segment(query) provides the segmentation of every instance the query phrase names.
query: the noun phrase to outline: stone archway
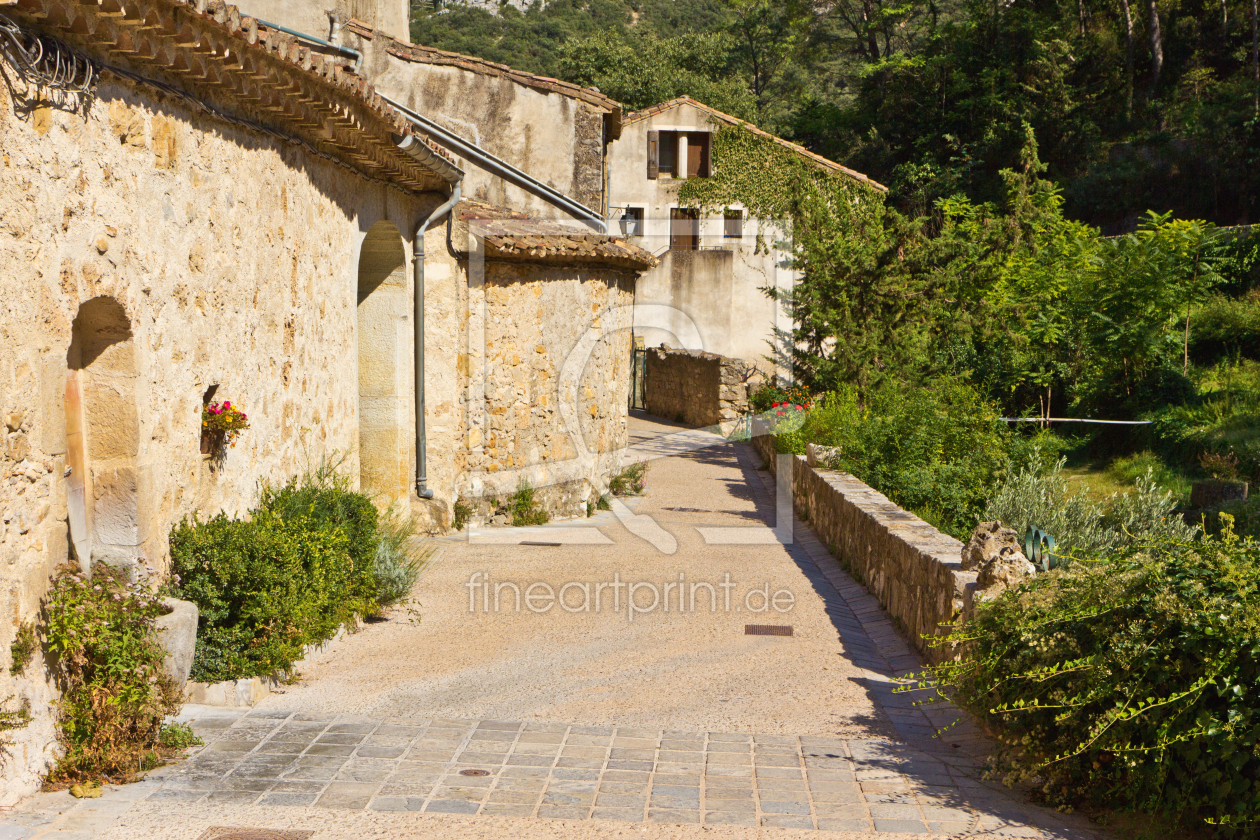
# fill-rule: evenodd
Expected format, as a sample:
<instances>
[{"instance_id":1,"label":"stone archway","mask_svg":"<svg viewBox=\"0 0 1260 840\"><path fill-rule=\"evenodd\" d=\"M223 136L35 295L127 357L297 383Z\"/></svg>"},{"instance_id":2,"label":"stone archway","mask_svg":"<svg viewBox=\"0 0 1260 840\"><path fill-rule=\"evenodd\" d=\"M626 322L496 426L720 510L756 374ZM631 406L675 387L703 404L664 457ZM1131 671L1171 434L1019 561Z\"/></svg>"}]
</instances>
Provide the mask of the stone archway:
<instances>
[{"instance_id":1,"label":"stone archway","mask_svg":"<svg viewBox=\"0 0 1260 840\"><path fill-rule=\"evenodd\" d=\"M406 257L400 232L394 224L380 220L369 229L362 246L358 271L358 308L359 454L361 488L390 502L405 499L408 492L409 450L407 446L405 413L408 403L404 380L407 372L403 354L410 345L408 290L406 272Z\"/></svg>"},{"instance_id":2,"label":"stone archway","mask_svg":"<svg viewBox=\"0 0 1260 840\"><path fill-rule=\"evenodd\" d=\"M81 567L86 571L97 560L127 567L136 564L141 544L138 509L139 481L137 462L139 436L136 394L137 367L133 337L125 308L112 297L96 297L81 305L73 323L71 341L67 356L66 413L69 518L73 543Z\"/></svg>"}]
</instances>

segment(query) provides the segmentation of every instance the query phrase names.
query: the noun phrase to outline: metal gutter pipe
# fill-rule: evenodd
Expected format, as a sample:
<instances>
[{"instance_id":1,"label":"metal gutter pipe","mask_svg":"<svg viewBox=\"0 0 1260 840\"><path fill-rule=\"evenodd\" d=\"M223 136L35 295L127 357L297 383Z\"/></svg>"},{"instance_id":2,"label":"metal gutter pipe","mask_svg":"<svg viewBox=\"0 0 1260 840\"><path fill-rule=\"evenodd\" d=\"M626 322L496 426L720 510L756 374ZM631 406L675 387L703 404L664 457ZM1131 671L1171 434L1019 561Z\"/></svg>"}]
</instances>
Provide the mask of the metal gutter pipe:
<instances>
[{"instance_id":1,"label":"metal gutter pipe","mask_svg":"<svg viewBox=\"0 0 1260 840\"><path fill-rule=\"evenodd\" d=\"M404 114L414 124L440 144L482 169L538 197L571 215L602 233L608 233L608 223L599 213L566 196L506 162L487 152L393 99L377 91L381 98Z\"/></svg>"},{"instance_id":2,"label":"metal gutter pipe","mask_svg":"<svg viewBox=\"0 0 1260 840\"><path fill-rule=\"evenodd\" d=\"M354 70L356 74L360 71L363 60L363 54L359 51L340 45L331 42L269 21L258 19L258 24L293 36L302 40L328 48L355 59Z\"/></svg>"},{"instance_id":3,"label":"metal gutter pipe","mask_svg":"<svg viewBox=\"0 0 1260 840\"><path fill-rule=\"evenodd\" d=\"M456 182L449 200L437 208L416 228L413 238L413 270L414 276L413 323L414 379L416 443L416 465L415 488L418 498L433 499L434 492L427 488L427 445L425 427L425 390L424 319L425 263L424 237L435 221L451 211L460 200L462 182Z\"/></svg>"}]
</instances>

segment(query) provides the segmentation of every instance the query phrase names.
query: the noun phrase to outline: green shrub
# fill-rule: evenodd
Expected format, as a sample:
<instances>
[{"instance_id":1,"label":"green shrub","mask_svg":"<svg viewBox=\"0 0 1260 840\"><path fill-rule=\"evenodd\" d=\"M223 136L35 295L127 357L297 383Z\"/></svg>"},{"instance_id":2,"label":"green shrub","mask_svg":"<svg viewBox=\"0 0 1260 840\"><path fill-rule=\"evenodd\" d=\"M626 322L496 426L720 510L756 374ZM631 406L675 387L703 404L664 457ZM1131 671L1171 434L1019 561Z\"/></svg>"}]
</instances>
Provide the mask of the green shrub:
<instances>
[{"instance_id":1,"label":"green shrub","mask_svg":"<svg viewBox=\"0 0 1260 840\"><path fill-rule=\"evenodd\" d=\"M420 547L415 528L411 521L391 509L379 518L379 539L374 561L374 575L376 582L376 602L381 606L391 605L407 598L424 568L429 552Z\"/></svg>"},{"instance_id":2,"label":"green shrub","mask_svg":"<svg viewBox=\"0 0 1260 840\"><path fill-rule=\"evenodd\" d=\"M472 506L461 500L457 499L453 506L453 515L452 526L453 530L458 531L463 530L470 518L473 512Z\"/></svg>"},{"instance_id":3,"label":"green shrub","mask_svg":"<svg viewBox=\"0 0 1260 840\"><path fill-rule=\"evenodd\" d=\"M371 563L367 563L368 584L356 570L349 549L349 541L343 530L303 515L288 519L270 510L256 510L249 522L219 515L202 523L182 521L171 534L173 569L178 578L177 596L197 603L200 615L193 680L212 682L287 671L302 656L303 646L329 639L342 624L374 609L374 582L370 581Z\"/></svg>"},{"instance_id":4,"label":"green shrub","mask_svg":"<svg viewBox=\"0 0 1260 840\"><path fill-rule=\"evenodd\" d=\"M1129 493L1114 494L1104 502L1093 502L1084 491L1073 492L1062 472L1065 461L1061 459L1049 469L1045 469L1041 454L1035 450L1023 465L1013 468L996 486L983 517L987 520L999 520L1022 535L1030 527L1039 528L1055 537L1057 554L1074 557L1090 557L1128 545L1135 541L1159 538L1191 540L1197 531L1196 527L1186 525L1175 511L1176 504L1171 494L1161 489L1150 470L1135 479L1136 489Z\"/></svg>"},{"instance_id":5,"label":"green shrub","mask_svg":"<svg viewBox=\"0 0 1260 840\"><path fill-rule=\"evenodd\" d=\"M925 677L1002 734L1013 779L1030 782L1045 801L1058 806L1095 805L1139 810L1167 820L1167 829L1206 822L1238 827L1233 837L1258 837L1260 824L1260 545L1228 535L1217 541L1143 543L1035 577L1030 583L978 608L973 618L950 637L964 652L961 659L930 668Z\"/></svg>"},{"instance_id":6,"label":"green shrub","mask_svg":"<svg viewBox=\"0 0 1260 840\"><path fill-rule=\"evenodd\" d=\"M171 533L172 569L177 584L174 594L199 605L200 619L192 679L210 682L288 671L301 656L304 646L328 640L340 626L377 610L378 584L375 572L380 541L378 512L366 495L349 491L342 480L322 470L279 488L263 488L259 506L246 521L220 514L203 522L184 520Z\"/></svg>"},{"instance_id":7,"label":"green shrub","mask_svg":"<svg viewBox=\"0 0 1260 840\"><path fill-rule=\"evenodd\" d=\"M776 404L800 405L805 406L811 404L812 398L807 388L800 385L766 384L754 391L750 396L749 401L751 409L756 413L764 413Z\"/></svg>"},{"instance_id":8,"label":"green shrub","mask_svg":"<svg viewBox=\"0 0 1260 840\"><path fill-rule=\"evenodd\" d=\"M954 381L942 381L918 388L888 381L861 399L855 387L845 387L817 398L799 429L775 435L779 452L803 453L808 442L839 448L828 466L848 472L947 533L966 540L983 512L990 488L1007 459L1012 436L993 405L982 398L973 387Z\"/></svg>"},{"instance_id":9,"label":"green shrub","mask_svg":"<svg viewBox=\"0 0 1260 840\"><path fill-rule=\"evenodd\" d=\"M537 504L534 488L523 478L518 485L518 489L508 501L508 512L510 513L513 526L529 526L546 524L551 519L546 510Z\"/></svg>"},{"instance_id":10,"label":"green shrub","mask_svg":"<svg viewBox=\"0 0 1260 840\"><path fill-rule=\"evenodd\" d=\"M1197 364L1210 364L1220 360L1241 357L1260 361L1260 299L1251 296L1239 299L1215 295L1192 313L1190 331L1191 338L1190 353Z\"/></svg>"},{"instance_id":11,"label":"green shrub","mask_svg":"<svg viewBox=\"0 0 1260 840\"><path fill-rule=\"evenodd\" d=\"M34 622L25 622L19 625L15 638L11 645L11 655L10 674L19 675L30 661L38 647L38 637Z\"/></svg>"},{"instance_id":12,"label":"green shrub","mask_svg":"<svg viewBox=\"0 0 1260 840\"><path fill-rule=\"evenodd\" d=\"M128 584L125 572L98 563L90 579L78 570L66 569L55 579L46 603L48 649L55 659L56 677L62 693L58 710L59 735L66 752L49 776L51 781L106 778L123 782L159 763L162 720L179 709L179 691L163 672L164 651L157 639L155 620L164 610L159 598L142 583Z\"/></svg>"},{"instance_id":13,"label":"green shrub","mask_svg":"<svg viewBox=\"0 0 1260 840\"><path fill-rule=\"evenodd\" d=\"M609 484L609 492L614 496L640 495L646 487L646 473L648 469L648 462L640 461L632 464L611 477ZM601 496L600 504L608 504L605 499ZM599 509L611 509L610 506Z\"/></svg>"},{"instance_id":14,"label":"green shrub","mask_svg":"<svg viewBox=\"0 0 1260 840\"><path fill-rule=\"evenodd\" d=\"M1251 537L1260 540L1260 495L1251 495L1246 499L1225 504L1204 514L1205 527L1209 533L1219 536L1228 523L1239 536Z\"/></svg>"}]
</instances>

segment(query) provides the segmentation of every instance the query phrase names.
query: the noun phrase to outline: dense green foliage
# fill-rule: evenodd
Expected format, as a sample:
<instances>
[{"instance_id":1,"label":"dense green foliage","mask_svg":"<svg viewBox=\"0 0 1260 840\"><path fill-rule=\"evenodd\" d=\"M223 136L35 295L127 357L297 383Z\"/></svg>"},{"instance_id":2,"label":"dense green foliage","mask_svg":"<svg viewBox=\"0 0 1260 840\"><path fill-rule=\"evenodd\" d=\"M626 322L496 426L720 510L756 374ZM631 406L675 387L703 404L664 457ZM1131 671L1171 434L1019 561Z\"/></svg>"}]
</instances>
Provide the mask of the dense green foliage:
<instances>
[{"instance_id":1,"label":"dense green foliage","mask_svg":"<svg viewBox=\"0 0 1260 840\"><path fill-rule=\"evenodd\" d=\"M1260 545L1227 536L1194 543L1169 542L1140 545L1038 576L1021 589L979 607L973 619L954 633L951 642L963 645L968 656L932 668L927 676L954 700L997 725L1007 743L1012 769L1052 804L1131 807L1183 825L1203 821L1238 828L1235 837L1256 837L1260 821L1260 594Z\"/></svg>"},{"instance_id":2,"label":"dense green foliage","mask_svg":"<svg viewBox=\"0 0 1260 840\"><path fill-rule=\"evenodd\" d=\"M1056 541L1055 553L1064 558L1096 557L1139 541L1156 538L1188 540L1193 538L1197 529L1184 523L1175 510L1177 504L1172 494L1159 488L1151 469L1137 477L1134 491L1114 495L1103 501L1092 501L1082 490L1073 490L1062 474L1064 458L1047 467L1039 447L1034 446L1023 464L1009 470L992 491L982 518L986 521L998 520L1022 535L1031 527L1052 534Z\"/></svg>"},{"instance_id":3,"label":"dense green foliage","mask_svg":"<svg viewBox=\"0 0 1260 840\"><path fill-rule=\"evenodd\" d=\"M918 388L904 388L890 382L867 393L864 401L852 385L820 396L800 427L776 435L778 451L804 453L807 442L838 448L828 466L848 472L888 496L891 501L911 511L946 532L965 540L974 528L1010 446L1010 433L998 418L995 408L967 384L945 381Z\"/></svg>"},{"instance_id":4,"label":"dense green foliage","mask_svg":"<svg viewBox=\"0 0 1260 840\"><path fill-rule=\"evenodd\" d=\"M1004 4L967 0L548 0L522 13L510 7L497 16L453 3L416 2L411 33L416 42L467 53L600 88L634 110L685 93L744 117L891 186L892 205L915 216L929 214L937 199L963 194L974 201L999 201L1005 193L1001 170L1018 168L1028 126L1037 134L1051 180L1062 189L1072 216L1117 232L1130 229L1148 208L1231 225L1257 217L1254 149L1260 144L1250 6L1245 0L1155 0L1154 4L1093 0Z\"/></svg>"},{"instance_id":5,"label":"dense green foliage","mask_svg":"<svg viewBox=\"0 0 1260 840\"><path fill-rule=\"evenodd\" d=\"M177 596L198 604L200 617L192 680L211 682L287 671L302 655L304 646L330 639L339 627L378 608L378 582L374 571L380 544L377 510L365 495L347 490L345 481L328 470L302 480L295 480L280 488L264 488L258 507L244 520L221 514L201 522L184 520L171 533L172 566Z\"/></svg>"},{"instance_id":6,"label":"dense green foliage","mask_svg":"<svg viewBox=\"0 0 1260 840\"><path fill-rule=\"evenodd\" d=\"M58 729L66 753L49 776L52 781L105 778L124 782L158 763L163 719L179 708L179 692L163 671L164 651L157 639L155 620L164 611L160 599L143 583L128 583L125 571L97 563L90 578L79 571L66 569L55 579L45 605L47 648L54 658L56 678L62 693L58 709Z\"/></svg>"}]
</instances>

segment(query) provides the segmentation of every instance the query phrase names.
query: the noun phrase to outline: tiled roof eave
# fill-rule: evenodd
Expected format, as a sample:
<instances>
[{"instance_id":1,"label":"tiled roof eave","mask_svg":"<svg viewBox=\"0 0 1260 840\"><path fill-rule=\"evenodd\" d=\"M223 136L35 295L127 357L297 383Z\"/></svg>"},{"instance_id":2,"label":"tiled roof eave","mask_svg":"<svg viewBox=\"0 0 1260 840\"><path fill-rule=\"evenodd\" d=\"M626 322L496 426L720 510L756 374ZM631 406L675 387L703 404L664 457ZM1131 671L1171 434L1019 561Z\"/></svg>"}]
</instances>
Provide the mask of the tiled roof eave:
<instances>
[{"instance_id":1,"label":"tiled roof eave","mask_svg":"<svg viewBox=\"0 0 1260 840\"><path fill-rule=\"evenodd\" d=\"M221 0L126 0L102 0L88 4L66 0L17 0L3 9L81 50L97 63L186 94L240 120L296 140L364 176L413 193L444 189L457 177L458 169L436 161L429 167L398 149L394 138L414 133L403 116L377 96L372 86L338 60L310 48L291 36L269 31ZM449 156L421 135L416 136L449 161Z\"/></svg>"}]
</instances>

